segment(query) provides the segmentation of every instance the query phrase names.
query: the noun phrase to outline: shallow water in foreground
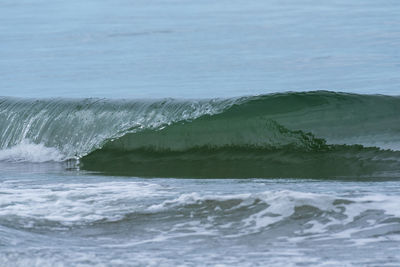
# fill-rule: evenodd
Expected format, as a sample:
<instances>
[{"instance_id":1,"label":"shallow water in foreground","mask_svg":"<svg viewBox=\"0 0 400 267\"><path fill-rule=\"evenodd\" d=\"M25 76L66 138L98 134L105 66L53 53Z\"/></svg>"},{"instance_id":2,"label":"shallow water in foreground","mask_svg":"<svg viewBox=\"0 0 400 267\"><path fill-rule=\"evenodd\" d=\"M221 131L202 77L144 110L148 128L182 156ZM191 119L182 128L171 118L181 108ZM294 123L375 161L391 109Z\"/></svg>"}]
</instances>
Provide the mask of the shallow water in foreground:
<instances>
[{"instance_id":1,"label":"shallow water in foreground","mask_svg":"<svg viewBox=\"0 0 400 267\"><path fill-rule=\"evenodd\" d=\"M267 266L395 266L400 260L400 213L398 209L400 184L396 181L369 182L351 181L332 181L301 179L146 179L132 177L112 177L92 174L75 169L65 170L65 164L15 164L1 167L0 208L0 266L19 266L98 265L127 266L148 265L152 266L175 265L208 265Z\"/></svg>"}]
</instances>

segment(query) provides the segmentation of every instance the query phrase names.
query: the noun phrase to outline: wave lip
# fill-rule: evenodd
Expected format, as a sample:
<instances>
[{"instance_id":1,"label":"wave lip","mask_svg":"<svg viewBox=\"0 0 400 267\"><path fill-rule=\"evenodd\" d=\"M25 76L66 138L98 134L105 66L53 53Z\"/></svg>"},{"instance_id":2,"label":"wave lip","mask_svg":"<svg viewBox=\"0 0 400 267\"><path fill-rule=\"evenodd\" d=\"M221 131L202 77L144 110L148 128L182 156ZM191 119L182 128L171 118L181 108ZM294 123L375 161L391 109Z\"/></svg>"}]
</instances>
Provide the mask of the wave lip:
<instances>
[{"instance_id":1,"label":"wave lip","mask_svg":"<svg viewBox=\"0 0 400 267\"><path fill-rule=\"evenodd\" d=\"M101 147L109 140L116 139L130 132L136 132L145 129L158 129L177 121L189 121L205 114L215 114L241 100L235 99L222 100L217 99L203 100L176 100L172 99L154 100L117 100L95 99L27 99L2 97L0 101L0 149L4 150L15 146L27 140L32 143L54 148L58 150L68 158L81 157Z\"/></svg>"}]
</instances>

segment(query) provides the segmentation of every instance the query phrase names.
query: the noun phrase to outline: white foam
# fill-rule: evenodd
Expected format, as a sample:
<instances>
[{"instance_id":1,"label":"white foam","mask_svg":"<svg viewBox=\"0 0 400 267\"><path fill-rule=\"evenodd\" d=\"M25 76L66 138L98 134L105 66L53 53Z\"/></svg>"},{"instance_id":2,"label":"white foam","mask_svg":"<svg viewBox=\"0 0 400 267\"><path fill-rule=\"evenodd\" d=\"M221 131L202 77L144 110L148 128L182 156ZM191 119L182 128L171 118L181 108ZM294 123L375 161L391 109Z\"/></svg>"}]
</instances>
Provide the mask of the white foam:
<instances>
[{"instance_id":1,"label":"white foam","mask_svg":"<svg viewBox=\"0 0 400 267\"><path fill-rule=\"evenodd\" d=\"M53 161L58 162L65 160L65 157L55 148L51 147L47 147L42 144L36 144L32 143L27 140L24 140L19 144L10 148L0 150L0 161L15 162L32 162L36 163L47 162Z\"/></svg>"},{"instance_id":2,"label":"white foam","mask_svg":"<svg viewBox=\"0 0 400 267\"><path fill-rule=\"evenodd\" d=\"M296 220L299 208L310 207L319 211L289 231L287 237L296 242L311 238L321 240L334 238L339 239L368 238L377 228L391 226L381 220L387 218L400 218L398 207L400 203L400 197L396 195L387 195L372 193L355 197L343 196L335 194L320 194L286 190L236 194L202 194L202 192L191 192L179 193L169 187L151 183L125 181L119 182L84 183L39 185L33 187L29 184L13 183L9 181L0 184L0 217L5 220L19 218L19 222L23 227L30 228L42 225L49 225L46 221L56 222L55 227L69 226L90 224L97 221L119 221L131 214L163 213L168 210L172 224L168 231L164 229L156 239L161 242L167 239L192 235L216 235L224 231L224 237L235 237L267 231L273 227L280 226L276 223ZM367 219L366 223L355 223L361 215L372 210L378 211L382 214ZM174 221L177 215L185 216L185 221ZM378 232L387 233L384 229ZM135 242L148 242L148 240Z\"/></svg>"},{"instance_id":3,"label":"white foam","mask_svg":"<svg viewBox=\"0 0 400 267\"><path fill-rule=\"evenodd\" d=\"M150 206L147 210L151 212L158 212L164 210L169 210L178 209L183 206L195 204L201 205L209 201L241 200L232 206L223 210L225 214L233 213L235 210L244 209L250 211L255 207L255 203L264 203L265 207L260 210L254 209L255 212L250 212L249 216L242 219L236 233L228 236L232 237L255 233L268 229L275 224L279 222L284 221L296 213L296 208L307 206L315 208L321 211L324 215L324 220L312 219L306 222L307 228L296 229L294 233L306 237L320 238L325 238L326 233L329 238L352 238L353 235L366 230L371 230L382 226L383 224L375 220L369 220L367 225L356 227L352 224L357 217L370 210L379 210L383 212L382 216L400 218L400 214L397 207L400 203L400 197L391 195L387 196L380 194L370 194L358 197L343 197L335 195L309 193L286 190L282 191L267 191L259 193L249 194L219 195L202 195L198 193L188 193L179 195L177 198L166 200L161 203ZM227 221L226 224L217 225L221 229L232 227L232 221ZM219 215L207 212L208 222L212 224L214 218L212 215L218 216ZM222 209L217 205L213 210L218 213ZM330 232L332 227L337 229L334 233Z\"/></svg>"},{"instance_id":4,"label":"white foam","mask_svg":"<svg viewBox=\"0 0 400 267\"><path fill-rule=\"evenodd\" d=\"M75 225L81 225L94 222L101 220L116 221L122 218L126 215L143 209L142 205L145 200L154 198L158 196L168 196L168 190L161 186L149 183L133 182L110 182L89 184L85 183L69 184L54 184L39 186L33 188L28 186L21 186L21 184L3 183L0 188L0 206L0 218L6 219L15 216L20 218L24 228L30 228L34 227L43 220L50 221L66 226Z\"/></svg>"}]
</instances>

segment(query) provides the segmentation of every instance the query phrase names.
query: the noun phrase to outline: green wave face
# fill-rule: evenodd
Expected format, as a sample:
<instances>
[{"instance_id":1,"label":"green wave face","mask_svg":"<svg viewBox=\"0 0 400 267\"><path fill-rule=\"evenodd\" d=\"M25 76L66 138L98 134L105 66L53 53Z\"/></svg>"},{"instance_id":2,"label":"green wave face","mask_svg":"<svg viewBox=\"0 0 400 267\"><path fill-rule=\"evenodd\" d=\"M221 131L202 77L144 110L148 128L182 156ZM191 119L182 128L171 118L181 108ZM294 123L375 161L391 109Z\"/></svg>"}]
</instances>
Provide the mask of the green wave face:
<instances>
[{"instance_id":1,"label":"green wave face","mask_svg":"<svg viewBox=\"0 0 400 267\"><path fill-rule=\"evenodd\" d=\"M81 100L67 99L48 99L40 100L9 98L0 98L0 149L7 149L22 143L26 140L30 142L58 149L67 159L74 157L81 157L94 150L101 148L108 140L118 138L129 132L140 131L144 129L156 129L170 124L176 121L190 120L206 114L212 114L220 112L237 101L237 99L219 100L180 101L171 99L159 100L160 101L140 100L133 101L125 100L86 99Z\"/></svg>"},{"instance_id":2,"label":"green wave face","mask_svg":"<svg viewBox=\"0 0 400 267\"><path fill-rule=\"evenodd\" d=\"M67 159L76 156L80 159L80 167L85 170L105 172L109 174L152 177L213 177L217 178L252 177L299 177L304 178L377 177L400 178L400 118L400 97L350 94L318 91L314 92L277 94L229 99L202 100L118 101L89 99L85 100L26 100L5 98L0 101L1 149L11 148L24 140L58 149Z\"/></svg>"}]
</instances>

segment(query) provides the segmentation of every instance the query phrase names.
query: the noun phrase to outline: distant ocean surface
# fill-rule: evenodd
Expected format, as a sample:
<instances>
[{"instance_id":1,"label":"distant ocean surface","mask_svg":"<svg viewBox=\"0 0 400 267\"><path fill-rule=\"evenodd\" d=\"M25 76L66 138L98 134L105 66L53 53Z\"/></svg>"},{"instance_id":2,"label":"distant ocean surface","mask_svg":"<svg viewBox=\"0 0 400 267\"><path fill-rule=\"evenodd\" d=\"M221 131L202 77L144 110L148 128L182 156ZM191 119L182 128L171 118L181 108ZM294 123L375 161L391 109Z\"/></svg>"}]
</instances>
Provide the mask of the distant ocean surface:
<instances>
[{"instance_id":1,"label":"distant ocean surface","mask_svg":"<svg viewBox=\"0 0 400 267\"><path fill-rule=\"evenodd\" d=\"M397 1L210 1L7 1L0 5L0 266L396 266L400 265L400 5Z\"/></svg>"}]
</instances>

